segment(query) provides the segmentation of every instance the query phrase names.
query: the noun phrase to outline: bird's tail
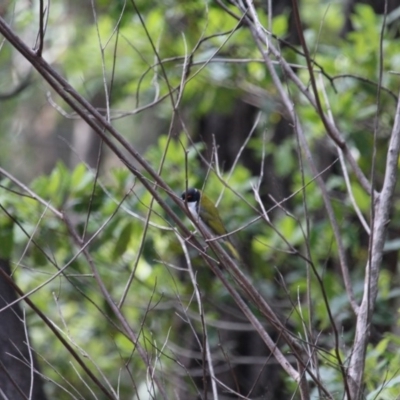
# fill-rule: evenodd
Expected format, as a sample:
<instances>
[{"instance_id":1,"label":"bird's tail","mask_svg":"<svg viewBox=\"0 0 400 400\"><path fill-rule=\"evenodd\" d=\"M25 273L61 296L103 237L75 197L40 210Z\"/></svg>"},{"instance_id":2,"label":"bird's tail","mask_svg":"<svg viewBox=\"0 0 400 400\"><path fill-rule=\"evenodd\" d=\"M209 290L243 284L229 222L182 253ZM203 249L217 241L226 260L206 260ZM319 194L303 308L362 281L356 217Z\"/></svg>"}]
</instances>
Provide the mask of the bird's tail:
<instances>
[{"instance_id":1,"label":"bird's tail","mask_svg":"<svg viewBox=\"0 0 400 400\"><path fill-rule=\"evenodd\" d=\"M241 261L241 258L239 253L233 244L228 240L224 240L223 244L227 249L231 256L238 261Z\"/></svg>"}]
</instances>

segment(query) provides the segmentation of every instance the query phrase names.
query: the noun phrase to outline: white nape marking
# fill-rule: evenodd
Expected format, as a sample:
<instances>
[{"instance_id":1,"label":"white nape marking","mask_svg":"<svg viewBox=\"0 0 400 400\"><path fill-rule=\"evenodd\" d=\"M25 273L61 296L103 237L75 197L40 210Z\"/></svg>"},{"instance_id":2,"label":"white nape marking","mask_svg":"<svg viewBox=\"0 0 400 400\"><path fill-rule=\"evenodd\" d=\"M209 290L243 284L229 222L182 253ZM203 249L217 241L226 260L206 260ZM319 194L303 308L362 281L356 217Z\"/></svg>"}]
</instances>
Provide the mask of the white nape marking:
<instances>
[{"instance_id":1,"label":"white nape marking","mask_svg":"<svg viewBox=\"0 0 400 400\"><path fill-rule=\"evenodd\" d=\"M190 212L194 218L197 223L200 224L201 228L208 232L208 233L212 235L212 233L208 226L202 221L198 213L197 206L197 202L188 202L187 205L189 209ZM196 230L197 232L197 227L192 223L193 226Z\"/></svg>"},{"instance_id":2,"label":"white nape marking","mask_svg":"<svg viewBox=\"0 0 400 400\"><path fill-rule=\"evenodd\" d=\"M196 206L197 204L197 202L189 202L187 203L189 210L193 216L197 219L199 217Z\"/></svg>"}]
</instances>

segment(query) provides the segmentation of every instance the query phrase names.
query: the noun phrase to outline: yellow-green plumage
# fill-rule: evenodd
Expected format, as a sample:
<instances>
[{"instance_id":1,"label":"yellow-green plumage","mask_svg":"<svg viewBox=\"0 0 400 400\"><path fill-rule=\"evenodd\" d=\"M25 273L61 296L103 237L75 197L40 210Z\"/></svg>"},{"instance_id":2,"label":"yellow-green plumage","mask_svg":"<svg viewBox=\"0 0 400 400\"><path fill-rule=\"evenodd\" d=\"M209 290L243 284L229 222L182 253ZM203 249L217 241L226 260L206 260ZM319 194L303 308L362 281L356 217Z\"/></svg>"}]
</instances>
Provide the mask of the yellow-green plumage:
<instances>
[{"instance_id":1,"label":"yellow-green plumage","mask_svg":"<svg viewBox=\"0 0 400 400\"><path fill-rule=\"evenodd\" d=\"M221 219L218 211L213 202L199 190L194 188L190 188L182 194L181 198L186 201L191 212L195 219L197 219L213 234L217 236L223 236L227 234L227 232ZM224 244L234 258L240 260L239 254L229 239L229 237L222 238Z\"/></svg>"},{"instance_id":2,"label":"yellow-green plumage","mask_svg":"<svg viewBox=\"0 0 400 400\"><path fill-rule=\"evenodd\" d=\"M215 235L220 236L225 235L227 232L221 219L218 210L210 199L201 193L200 204L198 212L201 219L209 228Z\"/></svg>"}]
</instances>

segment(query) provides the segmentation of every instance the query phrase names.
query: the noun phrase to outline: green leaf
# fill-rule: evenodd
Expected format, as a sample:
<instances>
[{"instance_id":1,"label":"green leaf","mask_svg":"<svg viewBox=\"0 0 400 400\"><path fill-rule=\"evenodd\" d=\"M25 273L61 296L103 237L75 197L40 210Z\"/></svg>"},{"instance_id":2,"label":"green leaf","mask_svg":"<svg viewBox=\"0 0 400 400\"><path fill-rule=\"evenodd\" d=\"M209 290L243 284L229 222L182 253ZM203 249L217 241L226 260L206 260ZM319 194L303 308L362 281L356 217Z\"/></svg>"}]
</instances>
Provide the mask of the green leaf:
<instances>
[{"instance_id":1,"label":"green leaf","mask_svg":"<svg viewBox=\"0 0 400 400\"><path fill-rule=\"evenodd\" d=\"M126 222L119 234L113 250L113 257L114 257L119 259L125 252L129 244L131 236L132 228L132 222L128 221L129 222Z\"/></svg>"},{"instance_id":2,"label":"green leaf","mask_svg":"<svg viewBox=\"0 0 400 400\"><path fill-rule=\"evenodd\" d=\"M6 260L10 260L13 251L14 243L14 238L13 231L14 223L7 214L1 213L0 216L0 258Z\"/></svg>"}]
</instances>

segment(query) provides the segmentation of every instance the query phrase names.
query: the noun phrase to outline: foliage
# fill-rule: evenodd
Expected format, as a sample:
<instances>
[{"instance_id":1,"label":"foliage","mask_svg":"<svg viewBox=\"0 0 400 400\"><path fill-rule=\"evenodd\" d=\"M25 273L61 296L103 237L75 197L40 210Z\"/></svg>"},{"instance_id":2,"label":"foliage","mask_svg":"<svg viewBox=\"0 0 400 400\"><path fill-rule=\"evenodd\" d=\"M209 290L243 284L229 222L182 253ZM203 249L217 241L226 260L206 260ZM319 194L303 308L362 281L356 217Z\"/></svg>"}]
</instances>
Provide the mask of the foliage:
<instances>
[{"instance_id":1,"label":"foliage","mask_svg":"<svg viewBox=\"0 0 400 400\"><path fill-rule=\"evenodd\" d=\"M248 307L265 329L265 318L274 330L273 320L266 318L265 309L246 292L246 285L224 266L223 258L200 234L185 235L174 216L193 229L179 204L180 193L188 187L200 187L217 204L228 231L237 231L232 239L245 256L241 267L257 294L270 303L307 357L307 374L312 399L324 396L323 387L337 399L347 394L343 370L350 369L357 319L344 285L343 258L344 253L356 303L360 304L363 297L366 265L371 262L371 238L359 217L361 212L370 227L375 216L376 197L372 198L327 133L327 125L317 108L298 87L311 87L303 50L285 46L279 50L283 59L290 60L301 83L290 80L280 65L273 70L286 85L280 90L261 57L250 27L240 23L214 2L170 1L154 5L139 0L136 8L123 2L98 1L94 10L78 13L58 0L48 21L44 58L53 63L79 93L93 100L100 92L108 109L104 113L129 143L121 146L128 158L116 157L93 169L81 162L71 169L59 160L49 173L37 174L50 169L46 165L23 173L32 193L16 192L16 179L1 180L0 257L11 257L17 284L54 323L65 338L117 398L162 396L152 379L158 375L171 399L177 385L194 397L200 385L189 371L194 360L202 378L207 374L205 346L208 345L225 361L235 357L237 348L220 334L236 316L234 297L205 264L218 259L218 270L249 304ZM346 145L345 157L351 155L362 173L381 191L388 168L386 163L398 99L393 93L397 86L398 45L389 29L380 41L383 19L367 5L357 5L352 19L354 29L345 39L337 39L342 23L338 3L328 8L315 1L303 2L301 13L325 117L331 113ZM390 223L377 282L378 295L371 324L374 335L365 351L365 392L366 399L389 399L399 395L397 327L398 187L394 192ZM32 310L28 318L35 349L48 379L47 392L50 398L90 398L97 389L68 351ZM218 146L228 147L235 138L211 148L210 144L194 138L195 121L214 113L231 116L238 98L251 100L261 113L255 132L243 143L246 153L237 152L238 162L231 167L218 158ZM36 97L32 85L18 98L6 103L0 134L12 150L0 149L4 169L16 175L32 164L31 146L10 139L17 129L15 118ZM316 169L312 165L292 118L291 134L277 138L275 127L290 117L282 99L281 90L289 94ZM30 8L16 11L13 30L25 31L38 24ZM6 45L0 54L2 81L10 80L13 52ZM290 27L285 14L272 18L271 32L283 39ZM299 390L300 382L285 374L288 397ZM326 211L325 188L340 237L340 244ZM105 290L137 336L135 341L114 309ZM131 154L128 144L132 143L150 166L148 169ZM41 126L44 136L64 121L60 116L50 118L53 127ZM259 21L268 26L268 12L257 7ZM60 93L50 95L68 113L74 111L62 103ZM293 351L289 339L282 339L285 354ZM20 149L23 161L14 162L13 149ZM250 330L250 322L243 317L241 328ZM195 237L208 258L191 241ZM116 168L107 167L115 163L115 158L124 164ZM382 67L382 87L377 84ZM71 12L71 19L63 21L65 14ZM229 11L239 12L231 3ZM272 199L272 193L284 193Z\"/></svg>"}]
</instances>

